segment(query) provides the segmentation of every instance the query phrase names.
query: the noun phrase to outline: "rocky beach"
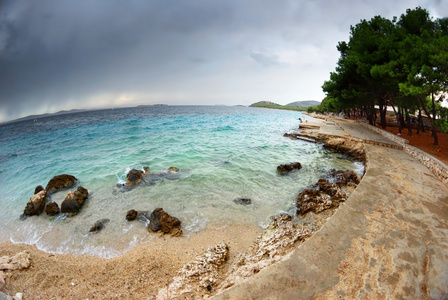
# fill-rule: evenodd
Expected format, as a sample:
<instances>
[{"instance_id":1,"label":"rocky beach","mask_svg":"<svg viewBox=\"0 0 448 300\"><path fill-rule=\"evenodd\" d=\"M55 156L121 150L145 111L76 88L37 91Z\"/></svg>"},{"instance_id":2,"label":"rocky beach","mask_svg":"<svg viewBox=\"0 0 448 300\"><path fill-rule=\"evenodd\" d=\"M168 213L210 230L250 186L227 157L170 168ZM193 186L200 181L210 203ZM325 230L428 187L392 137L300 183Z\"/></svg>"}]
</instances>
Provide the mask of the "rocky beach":
<instances>
[{"instance_id":1,"label":"rocky beach","mask_svg":"<svg viewBox=\"0 0 448 300\"><path fill-rule=\"evenodd\" d=\"M4 283L2 290L7 294L39 299L56 298L109 299L144 298L153 299L208 298L240 283L288 256L299 245L315 234L348 198L362 178L353 171L333 169L315 183L299 193L296 197L294 215L283 213L272 216L266 229L255 226L229 224L210 224L207 228L187 237L183 236L179 220L169 215L160 208L144 215L148 230L158 236L149 243L138 246L119 257L106 259L85 255L79 256L50 254L37 250L34 246L6 243L0 245L0 254L5 257L12 257L18 253L29 256L29 265L18 270L3 270ZM284 134L291 139L312 138L326 147L364 161L365 157L363 144L346 138L324 134L312 135L318 132L303 128L299 131ZM45 189L38 187L24 210L24 215L32 216L44 212L46 194L74 186L79 179L63 173L51 179ZM73 192L69 191L60 208L75 218L89 192L80 186ZM152 181L149 166L140 170L130 170L121 188L129 189ZM300 162L277 166L277 171L281 176L302 169ZM108 223L108 218L96 222L90 230L91 234L101 234L100 230ZM140 213L131 209L125 216L128 221L135 219ZM240 205L251 205L251 199L239 198L233 201ZM175 174L180 170L173 167L162 174ZM37 199L45 202L39 206ZM51 207L52 201L46 204Z\"/></svg>"}]
</instances>

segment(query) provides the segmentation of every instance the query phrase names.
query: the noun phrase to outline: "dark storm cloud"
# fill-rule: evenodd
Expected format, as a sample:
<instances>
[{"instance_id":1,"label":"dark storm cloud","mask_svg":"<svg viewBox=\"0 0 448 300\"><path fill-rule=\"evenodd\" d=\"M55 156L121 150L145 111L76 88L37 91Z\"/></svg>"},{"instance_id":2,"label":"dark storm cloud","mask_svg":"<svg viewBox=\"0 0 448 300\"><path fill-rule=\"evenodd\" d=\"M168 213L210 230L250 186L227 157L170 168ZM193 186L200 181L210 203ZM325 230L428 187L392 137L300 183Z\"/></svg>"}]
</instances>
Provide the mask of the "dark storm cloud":
<instances>
[{"instance_id":1,"label":"dark storm cloud","mask_svg":"<svg viewBox=\"0 0 448 300\"><path fill-rule=\"evenodd\" d=\"M320 85L333 68L337 58L335 47L338 41L347 38L350 25L378 14L390 17L404 13L407 7L421 5L438 17L448 10L443 1L365 1L288 0L272 1L173 1L51 1L19 1L7 0L0 3L0 122L28 114L48 112L68 108L131 105L148 102L185 103L226 103L232 99L243 104L248 104L262 96L276 95L292 101L320 93Z\"/></svg>"}]
</instances>

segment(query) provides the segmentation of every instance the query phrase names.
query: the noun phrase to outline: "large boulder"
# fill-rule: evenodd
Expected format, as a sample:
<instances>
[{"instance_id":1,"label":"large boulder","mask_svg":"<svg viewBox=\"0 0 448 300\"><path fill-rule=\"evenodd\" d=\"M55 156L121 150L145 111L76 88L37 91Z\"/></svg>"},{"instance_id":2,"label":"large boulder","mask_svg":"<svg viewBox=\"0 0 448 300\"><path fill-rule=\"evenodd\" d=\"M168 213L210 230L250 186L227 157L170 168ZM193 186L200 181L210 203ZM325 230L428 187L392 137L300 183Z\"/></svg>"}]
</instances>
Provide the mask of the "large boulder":
<instances>
[{"instance_id":1,"label":"large boulder","mask_svg":"<svg viewBox=\"0 0 448 300\"><path fill-rule=\"evenodd\" d=\"M80 210L84 204L86 199L88 198L88 190L84 188L80 185L77 190L75 192L69 191L61 205L61 212L63 213L67 213L70 215L68 216L73 216L77 214Z\"/></svg>"},{"instance_id":2,"label":"large boulder","mask_svg":"<svg viewBox=\"0 0 448 300\"><path fill-rule=\"evenodd\" d=\"M48 183L45 189L46 190L48 194L50 194L62 189L66 189L71 187L75 184L76 184L77 180L74 176L65 174L61 174L61 175L54 176Z\"/></svg>"},{"instance_id":3,"label":"large boulder","mask_svg":"<svg viewBox=\"0 0 448 300\"><path fill-rule=\"evenodd\" d=\"M56 215L60 212L58 204L55 202L51 202L47 204L45 208L45 213L50 216L52 216Z\"/></svg>"},{"instance_id":4,"label":"large boulder","mask_svg":"<svg viewBox=\"0 0 448 300\"><path fill-rule=\"evenodd\" d=\"M100 220L99 220L90 228L89 233L96 233L102 230L105 226L110 220L111 219L102 219Z\"/></svg>"},{"instance_id":5,"label":"large boulder","mask_svg":"<svg viewBox=\"0 0 448 300\"><path fill-rule=\"evenodd\" d=\"M151 214L150 218L150 222L148 226L148 229L153 232L157 232L160 231L164 234L170 234L173 236L182 236L181 223L179 219L171 216L167 213L161 208L156 208Z\"/></svg>"},{"instance_id":6,"label":"large boulder","mask_svg":"<svg viewBox=\"0 0 448 300\"><path fill-rule=\"evenodd\" d=\"M126 183L128 186L132 186L141 182L144 174L145 173L141 170L133 169L129 171L127 175L127 179ZM148 171L149 173L149 168Z\"/></svg>"},{"instance_id":7,"label":"large boulder","mask_svg":"<svg viewBox=\"0 0 448 300\"><path fill-rule=\"evenodd\" d=\"M47 198L47 193L44 189L31 197L28 203L27 203L23 214L26 216L40 215L44 210Z\"/></svg>"},{"instance_id":8,"label":"large boulder","mask_svg":"<svg viewBox=\"0 0 448 300\"><path fill-rule=\"evenodd\" d=\"M278 173L283 174L289 173L290 172L294 170L298 170L302 168L301 164L298 162L291 162L293 163L279 165L277 168Z\"/></svg>"}]
</instances>

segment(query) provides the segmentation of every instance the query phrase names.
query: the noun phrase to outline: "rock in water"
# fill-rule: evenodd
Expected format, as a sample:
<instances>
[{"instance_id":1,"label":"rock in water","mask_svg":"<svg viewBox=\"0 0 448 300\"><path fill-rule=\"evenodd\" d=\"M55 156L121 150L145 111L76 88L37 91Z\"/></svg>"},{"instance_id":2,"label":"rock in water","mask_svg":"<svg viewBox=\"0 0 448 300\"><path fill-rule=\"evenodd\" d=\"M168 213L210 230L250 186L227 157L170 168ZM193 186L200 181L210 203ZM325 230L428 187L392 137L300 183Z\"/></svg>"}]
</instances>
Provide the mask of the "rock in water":
<instances>
[{"instance_id":1,"label":"rock in water","mask_svg":"<svg viewBox=\"0 0 448 300\"><path fill-rule=\"evenodd\" d=\"M294 162L292 163L279 165L277 168L277 171L281 174L289 173L290 172L294 170L298 170L302 168L301 164L298 162Z\"/></svg>"},{"instance_id":2,"label":"rock in water","mask_svg":"<svg viewBox=\"0 0 448 300\"><path fill-rule=\"evenodd\" d=\"M126 219L127 221L131 221L135 220L138 214L139 213L135 210L133 209L129 211L128 211L126 215Z\"/></svg>"},{"instance_id":3,"label":"rock in water","mask_svg":"<svg viewBox=\"0 0 448 300\"><path fill-rule=\"evenodd\" d=\"M49 195L50 194L56 192L57 190L69 188L73 186L77 181L78 180L74 176L65 174L61 174L61 175L54 176L48 183L45 189Z\"/></svg>"},{"instance_id":4,"label":"rock in water","mask_svg":"<svg viewBox=\"0 0 448 300\"><path fill-rule=\"evenodd\" d=\"M52 216L56 215L60 212L58 204L55 202L51 202L47 204L45 208L45 211L47 215Z\"/></svg>"},{"instance_id":5,"label":"rock in water","mask_svg":"<svg viewBox=\"0 0 448 300\"><path fill-rule=\"evenodd\" d=\"M44 210L46 202L47 197L47 193L44 189L31 197L24 210L24 215L27 216L37 215L41 214Z\"/></svg>"},{"instance_id":6,"label":"rock in water","mask_svg":"<svg viewBox=\"0 0 448 300\"><path fill-rule=\"evenodd\" d=\"M103 229L105 226L110 220L111 219L102 219L100 220L99 220L90 228L89 233L96 233Z\"/></svg>"},{"instance_id":7,"label":"rock in water","mask_svg":"<svg viewBox=\"0 0 448 300\"><path fill-rule=\"evenodd\" d=\"M36 187L34 193L35 194L39 193L41 191L45 189L40 185L39 185L37 186Z\"/></svg>"},{"instance_id":8,"label":"rock in water","mask_svg":"<svg viewBox=\"0 0 448 300\"><path fill-rule=\"evenodd\" d=\"M70 215L68 216L73 216L77 214L80 210L88 197L88 190L84 188L80 185L77 190L75 192L69 191L61 205L61 212L63 213L67 213Z\"/></svg>"},{"instance_id":9,"label":"rock in water","mask_svg":"<svg viewBox=\"0 0 448 300\"><path fill-rule=\"evenodd\" d=\"M140 183L143 177L144 173L143 171L135 169L133 169L129 171L127 175L127 179L126 183L128 186L132 186L135 184ZM149 169L148 167L148 171L149 173Z\"/></svg>"},{"instance_id":10,"label":"rock in water","mask_svg":"<svg viewBox=\"0 0 448 300\"><path fill-rule=\"evenodd\" d=\"M179 168L175 167L169 167L168 170L169 171L175 172L179 172Z\"/></svg>"},{"instance_id":11,"label":"rock in water","mask_svg":"<svg viewBox=\"0 0 448 300\"><path fill-rule=\"evenodd\" d=\"M167 213L161 208L156 208L151 214L150 218L150 222L148 226L149 230L156 232L161 231L165 234L170 234L173 236L182 236L181 223L179 219L171 216Z\"/></svg>"},{"instance_id":12,"label":"rock in water","mask_svg":"<svg viewBox=\"0 0 448 300\"><path fill-rule=\"evenodd\" d=\"M232 201L236 203L236 204L247 205L248 205L252 204L251 199L247 198L237 198Z\"/></svg>"}]
</instances>

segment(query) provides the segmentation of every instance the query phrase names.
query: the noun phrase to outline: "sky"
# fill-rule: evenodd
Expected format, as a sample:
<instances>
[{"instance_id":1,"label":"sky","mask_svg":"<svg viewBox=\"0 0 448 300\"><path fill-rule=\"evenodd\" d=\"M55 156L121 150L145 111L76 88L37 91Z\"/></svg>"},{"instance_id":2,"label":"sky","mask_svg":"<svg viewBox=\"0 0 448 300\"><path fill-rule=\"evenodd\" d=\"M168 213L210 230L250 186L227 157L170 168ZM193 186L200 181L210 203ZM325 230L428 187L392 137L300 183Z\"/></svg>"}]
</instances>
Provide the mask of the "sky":
<instances>
[{"instance_id":1,"label":"sky","mask_svg":"<svg viewBox=\"0 0 448 300\"><path fill-rule=\"evenodd\" d=\"M303 100L322 100L325 96L321 87L335 68L339 55L336 46L338 41L348 41L350 26L378 15L391 19L405 13L407 8L424 7L435 18L448 17L448 1L442 0L274 0L158 0L95 0L60 1L52 0L0 0L0 122L35 114L52 113L60 110L134 106L143 104L198 105L249 105L258 101L270 101L282 104Z\"/></svg>"}]
</instances>

